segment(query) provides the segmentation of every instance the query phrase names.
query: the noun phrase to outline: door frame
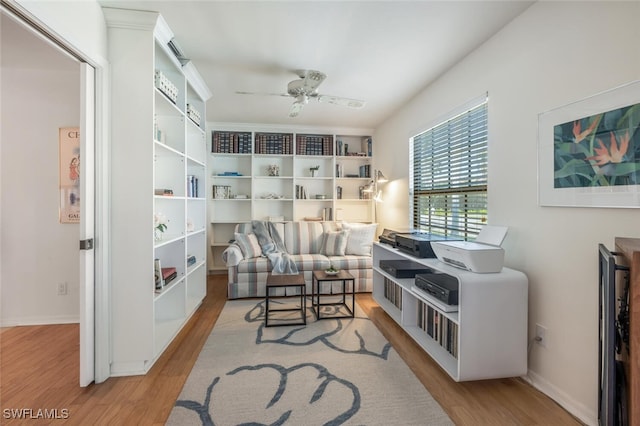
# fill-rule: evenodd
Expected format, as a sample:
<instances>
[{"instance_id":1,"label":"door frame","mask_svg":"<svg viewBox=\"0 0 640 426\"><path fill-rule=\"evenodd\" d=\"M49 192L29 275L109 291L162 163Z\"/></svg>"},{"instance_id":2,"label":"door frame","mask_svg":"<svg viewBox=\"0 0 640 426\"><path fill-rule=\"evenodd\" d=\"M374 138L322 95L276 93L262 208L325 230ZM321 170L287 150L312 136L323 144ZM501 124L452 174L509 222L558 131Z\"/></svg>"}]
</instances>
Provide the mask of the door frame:
<instances>
[{"instance_id":1,"label":"door frame","mask_svg":"<svg viewBox=\"0 0 640 426\"><path fill-rule=\"evenodd\" d=\"M70 55L80 62L90 65L95 71L94 90L95 97L94 114L95 138L95 157L94 166L95 182L94 193L95 197L94 260L94 381L99 384L110 377L111 347L109 314L110 310L110 272L108 267L110 263L110 219L109 173L111 160L108 147L109 135L109 107L108 98L109 86L108 63L105 58L93 58L84 52L77 46L63 38L22 6L13 1L0 0L0 9L21 23L25 29L37 35L65 54Z\"/></svg>"}]
</instances>

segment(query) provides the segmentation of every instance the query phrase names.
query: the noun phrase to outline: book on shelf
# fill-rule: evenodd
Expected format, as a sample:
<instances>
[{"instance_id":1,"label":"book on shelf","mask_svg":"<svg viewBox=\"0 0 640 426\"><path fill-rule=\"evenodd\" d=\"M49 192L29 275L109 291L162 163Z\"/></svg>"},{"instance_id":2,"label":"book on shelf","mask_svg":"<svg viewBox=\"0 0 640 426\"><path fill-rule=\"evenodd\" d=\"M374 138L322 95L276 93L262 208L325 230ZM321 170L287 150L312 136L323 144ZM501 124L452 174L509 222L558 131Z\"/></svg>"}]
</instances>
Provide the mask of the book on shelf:
<instances>
[{"instance_id":1,"label":"book on shelf","mask_svg":"<svg viewBox=\"0 0 640 426\"><path fill-rule=\"evenodd\" d=\"M195 264L197 260L195 255L187 255L187 266L191 266Z\"/></svg>"},{"instance_id":2,"label":"book on shelf","mask_svg":"<svg viewBox=\"0 0 640 426\"><path fill-rule=\"evenodd\" d=\"M199 195L199 182L198 177L197 177L193 175L188 175L187 178L187 197L193 198L197 198Z\"/></svg>"},{"instance_id":3,"label":"book on shelf","mask_svg":"<svg viewBox=\"0 0 640 426\"><path fill-rule=\"evenodd\" d=\"M302 185L296 185L295 189L296 193L296 199L307 199L308 197L307 191L305 187Z\"/></svg>"},{"instance_id":4,"label":"book on shelf","mask_svg":"<svg viewBox=\"0 0 640 426\"><path fill-rule=\"evenodd\" d=\"M165 267L160 269L162 270L161 271L164 282L164 286L168 285L171 281L177 277L177 272L175 267Z\"/></svg>"}]
</instances>

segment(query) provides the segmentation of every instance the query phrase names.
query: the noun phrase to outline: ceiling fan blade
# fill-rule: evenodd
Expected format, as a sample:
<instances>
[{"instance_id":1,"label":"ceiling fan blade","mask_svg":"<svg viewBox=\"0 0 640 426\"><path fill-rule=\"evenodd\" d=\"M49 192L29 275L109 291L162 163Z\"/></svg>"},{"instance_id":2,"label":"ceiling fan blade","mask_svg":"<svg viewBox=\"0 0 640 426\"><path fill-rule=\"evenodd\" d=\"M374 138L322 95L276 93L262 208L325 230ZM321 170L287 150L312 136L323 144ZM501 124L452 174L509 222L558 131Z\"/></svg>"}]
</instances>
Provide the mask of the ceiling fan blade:
<instances>
[{"instance_id":1,"label":"ceiling fan blade","mask_svg":"<svg viewBox=\"0 0 640 426\"><path fill-rule=\"evenodd\" d=\"M270 96L275 96L290 97L292 96L286 93L271 93L255 92L237 91L235 92L236 94L247 95Z\"/></svg>"},{"instance_id":2,"label":"ceiling fan blade","mask_svg":"<svg viewBox=\"0 0 640 426\"><path fill-rule=\"evenodd\" d=\"M307 94L314 92L318 87L326 78L326 74L319 71L313 70L307 70L304 75L303 80L304 78L304 89Z\"/></svg>"},{"instance_id":3,"label":"ceiling fan blade","mask_svg":"<svg viewBox=\"0 0 640 426\"><path fill-rule=\"evenodd\" d=\"M319 95L316 99L320 102L324 102L338 105L345 106L352 108L360 108L364 107L366 103L364 101L360 100L346 98L333 96L329 95Z\"/></svg>"},{"instance_id":4,"label":"ceiling fan blade","mask_svg":"<svg viewBox=\"0 0 640 426\"><path fill-rule=\"evenodd\" d=\"M297 117L303 108L305 104L307 104L309 100L308 96L304 95L297 96L295 101L290 108L289 117Z\"/></svg>"},{"instance_id":5,"label":"ceiling fan blade","mask_svg":"<svg viewBox=\"0 0 640 426\"><path fill-rule=\"evenodd\" d=\"M292 105L289 112L289 117L296 118L302 110L305 104L295 101Z\"/></svg>"}]
</instances>

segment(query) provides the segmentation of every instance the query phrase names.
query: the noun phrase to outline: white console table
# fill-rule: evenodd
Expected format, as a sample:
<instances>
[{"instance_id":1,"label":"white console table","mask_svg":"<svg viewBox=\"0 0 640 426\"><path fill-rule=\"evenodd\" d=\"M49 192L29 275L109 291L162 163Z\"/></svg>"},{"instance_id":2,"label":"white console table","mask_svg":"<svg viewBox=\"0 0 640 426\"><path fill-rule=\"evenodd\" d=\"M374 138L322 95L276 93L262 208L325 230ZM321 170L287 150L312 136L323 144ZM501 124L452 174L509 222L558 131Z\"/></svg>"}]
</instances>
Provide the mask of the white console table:
<instances>
[{"instance_id":1,"label":"white console table","mask_svg":"<svg viewBox=\"0 0 640 426\"><path fill-rule=\"evenodd\" d=\"M527 313L528 279L523 273L504 267L501 272L485 274L474 273L450 266L436 259L414 257L385 244L375 243L373 250L373 296L375 300L455 381L462 381L521 376L527 374ZM415 287L413 278L397 278L380 269L380 259L410 259L427 266L435 271L457 277L459 284L457 310Z\"/></svg>"}]
</instances>

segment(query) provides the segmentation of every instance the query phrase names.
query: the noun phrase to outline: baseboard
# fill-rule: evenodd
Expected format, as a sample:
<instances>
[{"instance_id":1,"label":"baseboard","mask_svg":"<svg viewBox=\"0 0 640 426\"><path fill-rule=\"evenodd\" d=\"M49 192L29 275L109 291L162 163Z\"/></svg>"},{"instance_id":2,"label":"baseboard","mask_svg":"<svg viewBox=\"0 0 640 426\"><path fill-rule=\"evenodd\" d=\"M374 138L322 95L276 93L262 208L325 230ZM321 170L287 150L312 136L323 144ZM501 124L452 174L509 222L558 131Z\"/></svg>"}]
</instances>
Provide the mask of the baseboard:
<instances>
[{"instance_id":1,"label":"baseboard","mask_svg":"<svg viewBox=\"0 0 640 426\"><path fill-rule=\"evenodd\" d=\"M36 317L5 318L0 321L0 326L4 327L23 326L48 325L59 324L65 324L80 323L80 318L76 315L72 316L58 316Z\"/></svg>"},{"instance_id":2,"label":"baseboard","mask_svg":"<svg viewBox=\"0 0 640 426\"><path fill-rule=\"evenodd\" d=\"M598 426L597 413L582 404L577 402L564 392L546 380L536 373L530 370L528 370L527 376L523 376L522 378L535 388L539 390L557 403L574 416L580 421L589 426Z\"/></svg>"}]
</instances>

